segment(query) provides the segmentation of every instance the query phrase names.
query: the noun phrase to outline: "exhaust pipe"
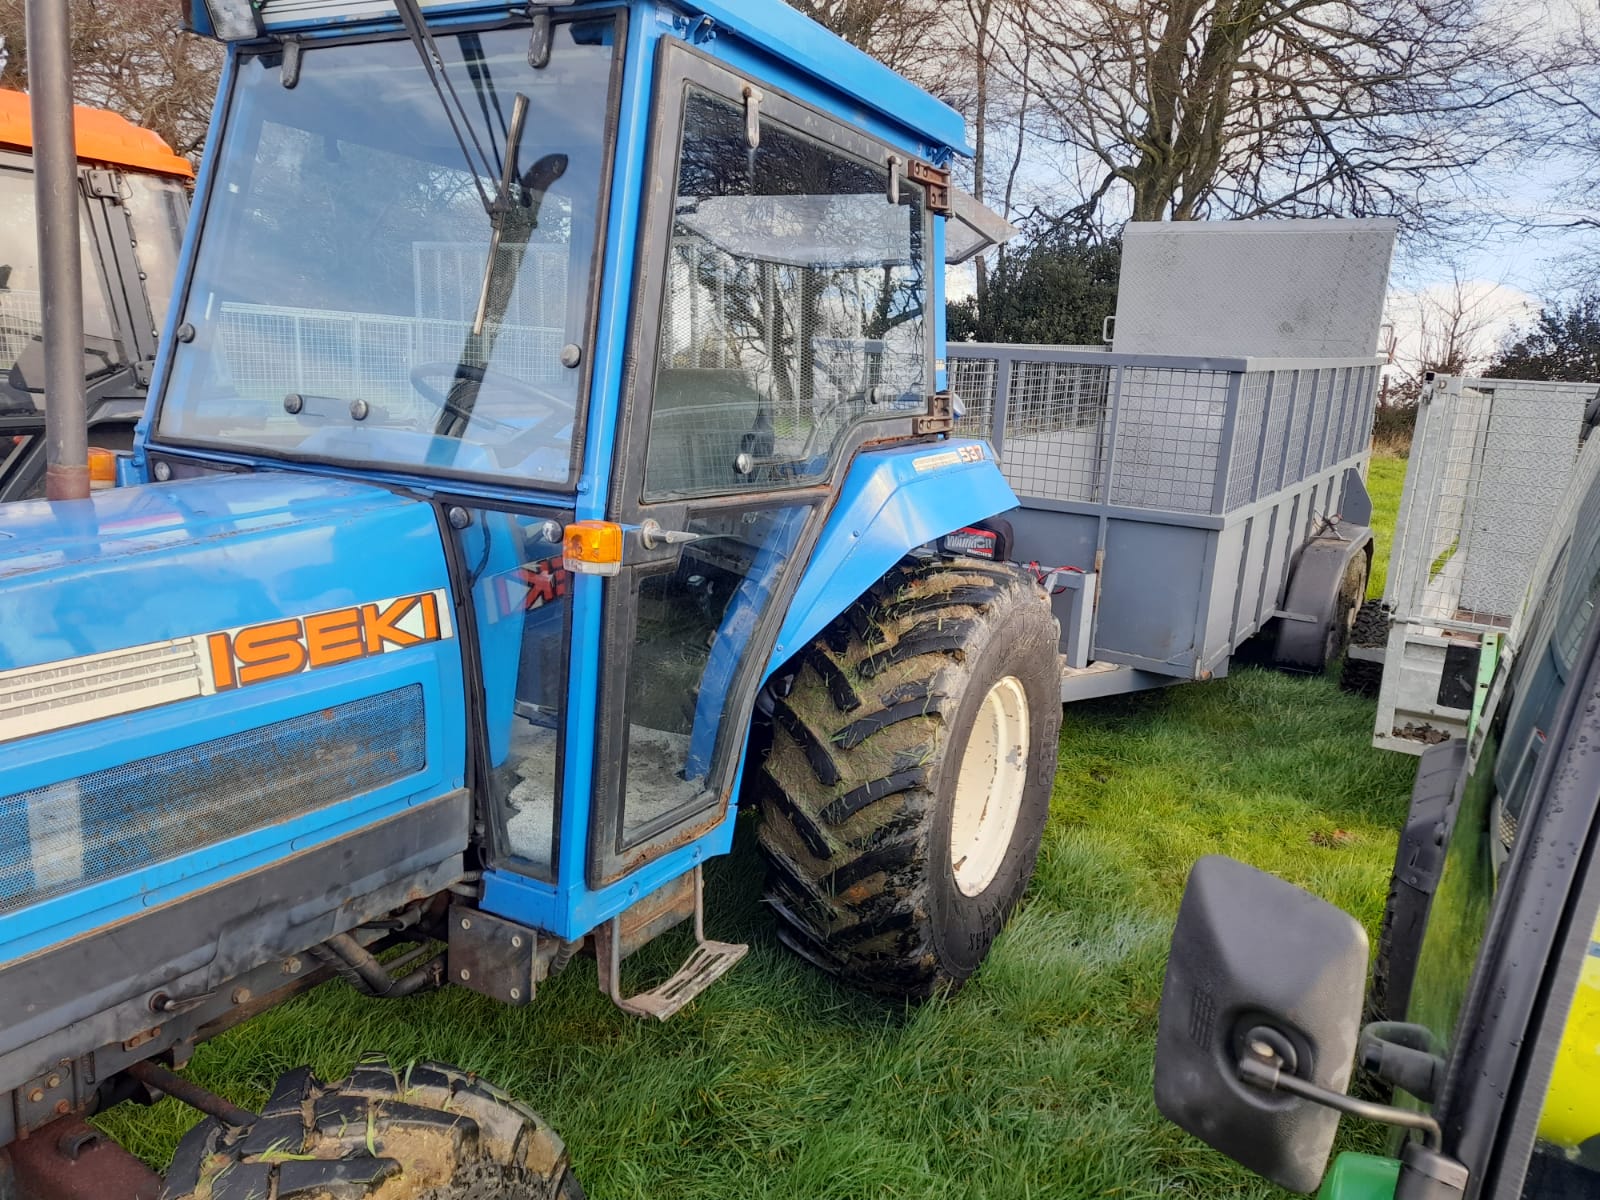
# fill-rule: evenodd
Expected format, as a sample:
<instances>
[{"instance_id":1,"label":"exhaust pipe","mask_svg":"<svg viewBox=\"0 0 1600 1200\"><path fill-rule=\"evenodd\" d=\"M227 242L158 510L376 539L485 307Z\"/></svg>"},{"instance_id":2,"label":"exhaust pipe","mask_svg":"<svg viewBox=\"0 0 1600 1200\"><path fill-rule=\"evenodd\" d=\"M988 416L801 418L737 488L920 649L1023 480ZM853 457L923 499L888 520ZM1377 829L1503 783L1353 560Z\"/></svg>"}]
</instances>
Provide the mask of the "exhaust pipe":
<instances>
[{"instance_id":1,"label":"exhaust pipe","mask_svg":"<svg viewBox=\"0 0 1600 1200\"><path fill-rule=\"evenodd\" d=\"M75 142L68 0L26 0L27 67L34 148L34 175L46 367L46 498L53 501L87 499L90 494L84 354L84 332L78 178Z\"/></svg>"}]
</instances>

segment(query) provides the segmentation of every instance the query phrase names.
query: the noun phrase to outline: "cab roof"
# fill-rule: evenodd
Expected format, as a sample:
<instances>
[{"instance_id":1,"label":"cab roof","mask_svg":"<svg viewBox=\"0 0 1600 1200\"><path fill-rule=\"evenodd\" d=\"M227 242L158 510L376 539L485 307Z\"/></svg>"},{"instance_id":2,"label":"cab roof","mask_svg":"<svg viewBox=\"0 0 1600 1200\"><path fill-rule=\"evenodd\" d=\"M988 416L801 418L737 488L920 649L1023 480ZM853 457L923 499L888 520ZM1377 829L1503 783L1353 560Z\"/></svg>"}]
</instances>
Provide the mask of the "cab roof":
<instances>
[{"instance_id":1,"label":"cab roof","mask_svg":"<svg viewBox=\"0 0 1600 1200\"><path fill-rule=\"evenodd\" d=\"M963 118L958 112L780 0L626 0L634 10L653 8L692 19L709 18L714 31L735 37L825 86L920 137L933 148L971 157ZM398 19L393 0L252 0L268 33L308 32ZM506 0L418 0L426 16L456 16L503 11L513 6ZM204 34L213 34L205 0L188 0L191 27ZM615 7L619 0L580 0L557 4L557 12Z\"/></svg>"},{"instance_id":2,"label":"cab roof","mask_svg":"<svg viewBox=\"0 0 1600 1200\"><path fill-rule=\"evenodd\" d=\"M74 112L77 158L84 162L193 180L194 167L179 155L155 132L135 125L119 114L102 109L76 106ZM0 88L0 147L30 152L34 146L28 94Z\"/></svg>"}]
</instances>

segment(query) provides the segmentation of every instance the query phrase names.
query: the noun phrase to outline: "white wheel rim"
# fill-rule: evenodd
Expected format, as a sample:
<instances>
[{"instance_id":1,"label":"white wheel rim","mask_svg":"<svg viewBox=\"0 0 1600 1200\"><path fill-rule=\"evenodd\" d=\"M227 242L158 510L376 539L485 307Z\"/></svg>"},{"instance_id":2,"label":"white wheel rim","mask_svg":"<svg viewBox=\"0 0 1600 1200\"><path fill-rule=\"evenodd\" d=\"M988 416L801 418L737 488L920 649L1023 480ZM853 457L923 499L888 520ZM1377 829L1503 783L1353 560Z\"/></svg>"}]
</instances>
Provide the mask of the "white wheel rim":
<instances>
[{"instance_id":1,"label":"white wheel rim","mask_svg":"<svg viewBox=\"0 0 1600 1200\"><path fill-rule=\"evenodd\" d=\"M1015 676L1006 676L993 685L980 706L958 771L953 807L950 844L951 865L958 889L966 896L978 896L992 884L1007 854L1019 817L1026 784L1029 746L1029 710L1025 689Z\"/></svg>"}]
</instances>

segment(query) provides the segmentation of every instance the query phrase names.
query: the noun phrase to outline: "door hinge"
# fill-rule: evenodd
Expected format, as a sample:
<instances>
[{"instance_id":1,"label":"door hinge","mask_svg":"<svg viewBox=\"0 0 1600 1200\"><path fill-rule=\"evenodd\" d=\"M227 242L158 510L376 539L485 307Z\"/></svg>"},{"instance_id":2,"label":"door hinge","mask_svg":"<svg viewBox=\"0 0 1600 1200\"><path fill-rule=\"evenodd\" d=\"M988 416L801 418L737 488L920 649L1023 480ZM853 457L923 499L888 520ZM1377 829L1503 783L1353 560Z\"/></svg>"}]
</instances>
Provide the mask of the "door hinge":
<instances>
[{"instance_id":1,"label":"door hinge","mask_svg":"<svg viewBox=\"0 0 1600 1200\"><path fill-rule=\"evenodd\" d=\"M912 433L918 436L950 432L954 424L954 412L952 398L950 392L941 392L929 397L927 413L912 418Z\"/></svg>"},{"instance_id":2,"label":"door hinge","mask_svg":"<svg viewBox=\"0 0 1600 1200\"><path fill-rule=\"evenodd\" d=\"M917 159L910 159L906 173L912 181L922 185L926 190L928 208L936 214L949 216L952 210L951 201L951 171Z\"/></svg>"},{"instance_id":3,"label":"door hinge","mask_svg":"<svg viewBox=\"0 0 1600 1200\"><path fill-rule=\"evenodd\" d=\"M103 169L90 169L83 174L83 187L86 194L92 198L112 199L120 202L127 194L121 172Z\"/></svg>"}]
</instances>

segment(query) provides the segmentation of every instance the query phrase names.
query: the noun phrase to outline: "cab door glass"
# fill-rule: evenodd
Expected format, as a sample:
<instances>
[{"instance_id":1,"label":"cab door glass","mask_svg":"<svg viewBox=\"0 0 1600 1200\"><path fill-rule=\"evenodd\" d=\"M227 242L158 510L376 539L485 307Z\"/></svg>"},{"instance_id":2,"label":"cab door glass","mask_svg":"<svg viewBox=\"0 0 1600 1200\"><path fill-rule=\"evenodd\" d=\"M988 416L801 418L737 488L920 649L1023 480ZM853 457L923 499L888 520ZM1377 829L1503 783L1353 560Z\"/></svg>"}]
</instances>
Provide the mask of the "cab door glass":
<instances>
[{"instance_id":1,"label":"cab door glass","mask_svg":"<svg viewBox=\"0 0 1600 1200\"><path fill-rule=\"evenodd\" d=\"M129 194L125 206L130 226L136 242L135 253L145 280L145 292L157 334L164 327L176 282L179 255L187 221L187 189L177 180L129 172L125 177Z\"/></svg>"},{"instance_id":2,"label":"cab door glass","mask_svg":"<svg viewBox=\"0 0 1600 1200\"><path fill-rule=\"evenodd\" d=\"M708 784L719 753L737 753L724 727L725 709L758 628L801 536L810 506L790 505L776 508L709 511L688 519L684 529L693 539L671 565L638 579L636 631L631 653L626 700L627 742L619 850L720 799Z\"/></svg>"},{"instance_id":3,"label":"cab door glass","mask_svg":"<svg viewBox=\"0 0 1600 1200\"><path fill-rule=\"evenodd\" d=\"M511 866L548 881L554 877L561 771L561 726L565 710L566 652L569 638L570 578L563 565L561 523L555 516L454 508L452 520L460 562L470 591L482 676L487 775L480 788L493 815L499 846Z\"/></svg>"},{"instance_id":4,"label":"cab door glass","mask_svg":"<svg viewBox=\"0 0 1600 1200\"><path fill-rule=\"evenodd\" d=\"M1487 928L1500 879L1534 799L1530 791L1579 646L1591 622L1600 585L1600 473L1587 472L1587 491L1579 500L1565 552L1550 556L1555 565L1532 605L1507 683L1488 725L1459 800L1440 878L1430 907L1406 1020L1428 1027L1445 1057L1456 1035L1456 1027Z\"/></svg>"},{"instance_id":5,"label":"cab door glass","mask_svg":"<svg viewBox=\"0 0 1600 1200\"><path fill-rule=\"evenodd\" d=\"M1550 1082L1540 1112L1535 1148L1521 1194L1528 1200L1584 1200L1600 1195L1600 918L1596 919L1586 951L1576 992L1567 1015Z\"/></svg>"},{"instance_id":6,"label":"cab door glass","mask_svg":"<svg viewBox=\"0 0 1600 1200\"><path fill-rule=\"evenodd\" d=\"M690 86L687 92L644 487L646 501L693 495L732 494L814 483L829 470L851 425L924 409L929 381L926 320L927 218L923 188L902 179L891 202L885 167L845 153L781 122L762 116L758 148L750 147L746 105Z\"/></svg>"}]
</instances>

